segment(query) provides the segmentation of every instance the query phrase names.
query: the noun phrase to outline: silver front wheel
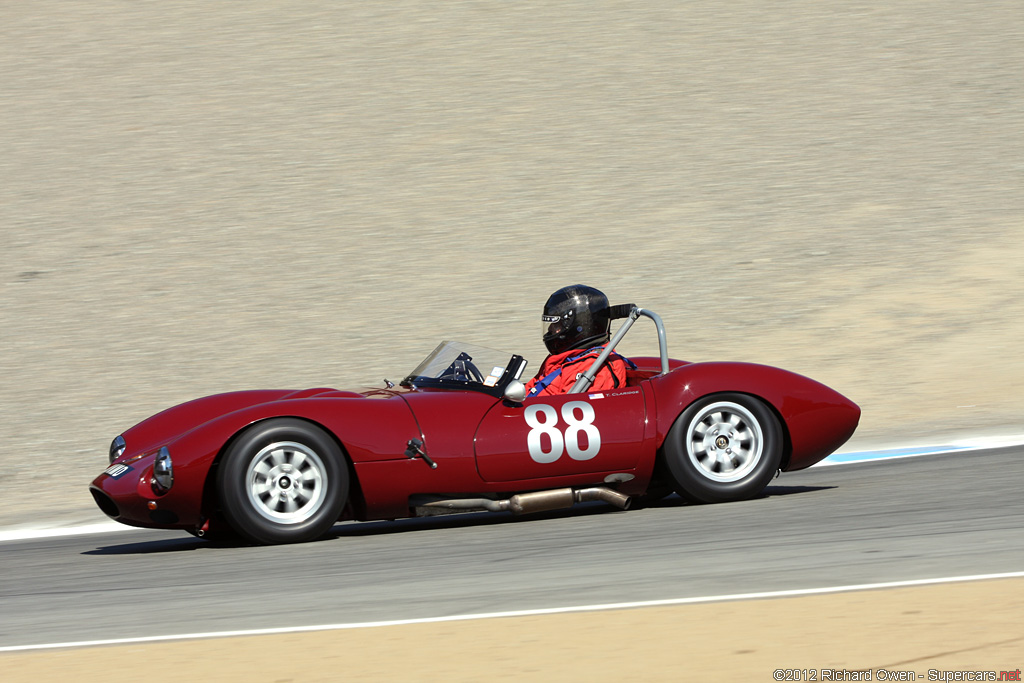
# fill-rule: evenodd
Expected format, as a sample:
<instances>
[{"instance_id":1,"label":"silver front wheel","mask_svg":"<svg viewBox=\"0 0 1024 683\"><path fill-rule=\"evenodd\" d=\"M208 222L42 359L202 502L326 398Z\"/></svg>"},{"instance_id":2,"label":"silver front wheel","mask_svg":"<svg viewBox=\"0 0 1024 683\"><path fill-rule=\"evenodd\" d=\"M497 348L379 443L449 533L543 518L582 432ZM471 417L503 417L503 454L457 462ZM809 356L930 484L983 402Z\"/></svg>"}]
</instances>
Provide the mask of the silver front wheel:
<instances>
[{"instance_id":1,"label":"silver front wheel","mask_svg":"<svg viewBox=\"0 0 1024 683\"><path fill-rule=\"evenodd\" d=\"M217 506L232 529L247 540L263 544L292 543L312 540L325 534L339 518L347 500L349 487L349 471L346 459L334 437L322 428L307 421L294 418L275 418L254 424L241 432L226 449L218 465L216 482Z\"/></svg>"},{"instance_id":2,"label":"silver front wheel","mask_svg":"<svg viewBox=\"0 0 1024 683\"><path fill-rule=\"evenodd\" d=\"M268 520L282 524L299 524L314 515L323 503L328 480L325 466L319 455L308 446L294 442L277 442L264 447L253 457L246 474L246 487L249 499L255 510Z\"/></svg>"}]
</instances>

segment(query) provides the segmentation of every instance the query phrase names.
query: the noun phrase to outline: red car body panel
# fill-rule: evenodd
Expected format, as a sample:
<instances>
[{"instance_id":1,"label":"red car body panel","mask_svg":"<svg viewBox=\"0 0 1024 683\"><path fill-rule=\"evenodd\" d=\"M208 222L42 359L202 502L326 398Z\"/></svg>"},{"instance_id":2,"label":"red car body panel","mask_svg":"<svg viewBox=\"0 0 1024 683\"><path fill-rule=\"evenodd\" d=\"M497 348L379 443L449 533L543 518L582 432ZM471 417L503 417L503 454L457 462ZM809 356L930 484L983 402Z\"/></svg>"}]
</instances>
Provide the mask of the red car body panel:
<instances>
[{"instance_id":1,"label":"red car body panel","mask_svg":"<svg viewBox=\"0 0 1024 683\"><path fill-rule=\"evenodd\" d=\"M410 497L419 494L511 493L616 482L618 490L631 496L647 490L661 445L676 419L695 400L717 392L740 392L758 397L776 412L785 433L782 470L803 469L821 460L851 437L861 414L855 403L816 381L778 368L744 363L689 363L671 360L669 374L660 375L660 358L637 358L628 386L616 390L527 399L515 404L479 391L452 389L372 389L356 392L319 388L300 391L247 391L216 395L181 404L145 420L123 434L127 450L113 462L131 469L111 467L92 481L91 488L99 506L114 519L133 526L194 530L217 519L216 462L235 437L251 424L271 418L294 417L317 424L335 437L349 460L353 477L350 499L342 518L385 519L410 516ZM174 459L174 486L160 495L151 483L157 450L166 446ZM432 470L423 458L410 458L405 452L411 438L422 440L422 449L438 466ZM552 420L562 420L555 430Z\"/></svg>"},{"instance_id":2,"label":"red car body panel","mask_svg":"<svg viewBox=\"0 0 1024 683\"><path fill-rule=\"evenodd\" d=\"M587 473L634 472L640 460L653 456L655 449L654 441L645 441L646 410L643 392L638 386L612 391L532 398L519 405L500 402L489 411L477 430L476 443L477 468L483 481L508 483L526 479L541 479ZM528 450L529 432L533 431L526 417L534 411L530 407L537 404L552 406L548 414L566 422L574 421L582 425L566 436L571 440L577 436L584 454L575 459L565 452L564 437L541 434L537 450L540 458L552 462L539 462L523 453ZM599 434L599 443L591 443L588 439L585 426L589 417L581 411L580 405L588 405L593 414L594 434ZM598 455L587 457L594 446L599 446ZM561 439L562 448L556 448ZM534 425L541 421L534 418Z\"/></svg>"},{"instance_id":3,"label":"red car body panel","mask_svg":"<svg viewBox=\"0 0 1024 683\"><path fill-rule=\"evenodd\" d=\"M667 375L651 378L650 383L658 400L658 441L660 445L677 416L691 403L704 395L725 392L737 392L759 397L773 408L787 433L789 443L783 455L783 471L791 471L806 468L823 459L848 440L855 430L860 418L860 408L841 394L816 381L801 375L769 366L735 362L711 362L685 365Z\"/></svg>"}]
</instances>

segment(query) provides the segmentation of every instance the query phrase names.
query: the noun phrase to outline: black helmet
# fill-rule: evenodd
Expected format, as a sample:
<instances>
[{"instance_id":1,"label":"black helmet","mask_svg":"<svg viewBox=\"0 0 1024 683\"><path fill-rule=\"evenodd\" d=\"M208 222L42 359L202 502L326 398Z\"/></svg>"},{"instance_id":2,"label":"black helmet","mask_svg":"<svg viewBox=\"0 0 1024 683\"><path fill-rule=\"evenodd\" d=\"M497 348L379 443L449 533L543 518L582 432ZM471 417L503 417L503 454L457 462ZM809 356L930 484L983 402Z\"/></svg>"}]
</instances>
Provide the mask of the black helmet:
<instances>
[{"instance_id":1,"label":"black helmet","mask_svg":"<svg viewBox=\"0 0 1024 683\"><path fill-rule=\"evenodd\" d=\"M585 349L608 341L610 325L609 304L607 297L600 291L591 287L577 284L559 289L550 296L544 307L542 316L543 326L543 340L550 354L558 354L574 348Z\"/></svg>"}]
</instances>

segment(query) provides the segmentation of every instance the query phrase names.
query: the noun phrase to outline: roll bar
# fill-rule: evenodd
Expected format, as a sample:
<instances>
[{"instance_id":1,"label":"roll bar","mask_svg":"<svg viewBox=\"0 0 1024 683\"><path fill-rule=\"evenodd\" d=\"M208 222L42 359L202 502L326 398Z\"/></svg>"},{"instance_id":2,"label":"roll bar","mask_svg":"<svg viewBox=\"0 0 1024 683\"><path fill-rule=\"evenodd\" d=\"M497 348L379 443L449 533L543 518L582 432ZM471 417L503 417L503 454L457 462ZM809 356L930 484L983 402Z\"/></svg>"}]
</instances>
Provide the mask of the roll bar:
<instances>
[{"instance_id":1,"label":"roll bar","mask_svg":"<svg viewBox=\"0 0 1024 683\"><path fill-rule=\"evenodd\" d=\"M626 334L636 320L642 316L652 319L656 325L659 341L661 368L661 375L667 374L669 370L667 347L667 340L664 325L659 315L651 311L639 307L633 306L625 321L611 338L601 353L588 369L574 384L568 393L580 393L587 390L592 384L596 375L616 346Z\"/></svg>"}]
</instances>

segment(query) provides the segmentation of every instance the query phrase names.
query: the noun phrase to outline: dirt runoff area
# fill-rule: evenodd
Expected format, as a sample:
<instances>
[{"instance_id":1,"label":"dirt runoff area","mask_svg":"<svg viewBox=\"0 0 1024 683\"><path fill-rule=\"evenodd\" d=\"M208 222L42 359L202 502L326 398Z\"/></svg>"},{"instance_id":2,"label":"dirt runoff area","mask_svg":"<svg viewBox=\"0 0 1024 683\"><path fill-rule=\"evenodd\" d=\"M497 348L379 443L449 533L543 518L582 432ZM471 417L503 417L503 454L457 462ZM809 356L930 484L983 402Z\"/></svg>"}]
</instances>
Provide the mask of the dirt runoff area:
<instances>
[{"instance_id":1,"label":"dirt runoff area","mask_svg":"<svg viewBox=\"0 0 1024 683\"><path fill-rule=\"evenodd\" d=\"M0 322L0 527L100 521L86 485L106 464L107 444L125 428L166 407L205 394L245 388L379 385L402 377L443 338L521 352L535 371L544 355L537 318L549 292L583 281L660 313L667 325L671 356L693 360L746 360L779 365L824 381L861 404L864 420L851 445L946 439L957 433L1024 432L1024 80L1024 17L1019 2L712 1L455 3L264 3L256 8L191 0L143 3L43 0L0 8ZM1014 669L1021 666L1021 582L1004 581L870 593L289 636L4 656L4 680L195 680L470 680L505 678L772 680L775 668ZM620 349L627 354L655 352L654 332L639 325Z\"/></svg>"},{"instance_id":2,"label":"dirt runoff area","mask_svg":"<svg viewBox=\"0 0 1024 683\"><path fill-rule=\"evenodd\" d=\"M72 677L82 683L207 680L249 682L383 681L588 680L700 681L957 680L1015 680L1024 666L1024 579L999 580L776 599L384 627L297 634L143 644L0 655L5 681L63 681Z\"/></svg>"},{"instance_id":3,"label":"dirt runoff area","mask_svg":"<svg viewBox=\"0 0 1024 683\"><path fill-rule=\"evenodd\" d=\"M863 422L852 444L946 439L952 433L1024 432L1024 106L1024 17L1017 2L872 3L800 0L778 7L756 2L520 3L509 5L390 3L385 7L318 2L270 3L255 12L193 0L150 3L44 0L0 9L0 415L0 527L98 521L86 484L105 466L107 445L122 430L167 406L207 394L245 388L376 385L402 378L443 338L523 353L535 371L544 356L538 314L550 291L580 281L658 312L667 324L671 356L692 360L746 360L779 365L826 382L863 406ZM625 353L657 353L654 331L644 322L623 342Z\"/></svg>"}]
</instances>

